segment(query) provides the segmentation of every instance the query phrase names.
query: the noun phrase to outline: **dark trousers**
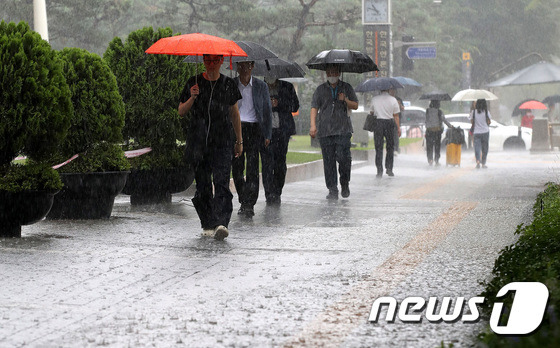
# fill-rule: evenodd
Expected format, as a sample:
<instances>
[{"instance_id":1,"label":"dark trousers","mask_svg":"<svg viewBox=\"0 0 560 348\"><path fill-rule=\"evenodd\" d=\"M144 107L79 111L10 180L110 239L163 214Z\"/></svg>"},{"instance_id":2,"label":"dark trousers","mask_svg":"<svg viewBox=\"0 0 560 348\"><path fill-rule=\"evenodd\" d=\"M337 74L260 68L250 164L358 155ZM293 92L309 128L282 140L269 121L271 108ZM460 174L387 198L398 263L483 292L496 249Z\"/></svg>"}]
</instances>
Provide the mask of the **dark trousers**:
<instances>
[{"instance_id":1,"label":"dark trousers","mask_svg":"<svg viewBox=\"0 0 560 348\"><path fill-rule=\"evenodd\" d=\"M385 166L388 171L392 171L393 167L394 155L394 130L395 124L394 120L379 119L378 117L374 130L374 140L376 153L375 162L377 169L378 173L383 173L383 151L384 141L386 144L386 151Z\"/></svg>"},{"instance_id":2,"label":"dark trousers","mask_svg":"<svg viewBox=\"0 0 560 348\"><path fill-rule=\"evenodd\" d=\"M233 196L229 188L231 166L231 162L233 151L233 145L229 143L222 146L206 149L201 159L195 163L196 194L192 200L201 222L201 227L205 229L212 229L219 225L228 226L231 216L233 208L232 203Z\"/></svg>"},{"instance_id":3,"label":"dark trousers","mask_svg":"<svg viewBox=\"0 0 560 348\"><path fill-rule=\"evenodd\" d=\"M290 136L286 135L282 129L277 128L272 130L272 137L268 152L272 158L267 162L271 164L272 170L264 170L265 164L263 160L263 187L264 185L266 199L273 199L281 196L285 180L287 170L286 159L286 155L288 151L288 147Z\"/></svg>"},{"instance_id":4,"label":"dark trousers","mask_svg":"<svg viewBox=\"0 0 560 348\"><path fill-rule=\"evenodd\" d=\"M236 190L237 190L240 204L252 207L256 204L259 192L259 153L262 160L263 180L266 175L267 178L271 177L272 168L270 164L271 156L268 151L270 150L264 146L264 138L259 123L252 123L242 122L243 152L241 156L233 159L232 164L232 174Z\"/></svg>"},{"instance_id":5,"label":"dark trousers","mask_svg":"<svg viewBox=\"0 0 560 348\"><path fill-rule=\"evenodd\" d=\"M400 138L398 133L399 129L399 128L396 124L396 122L394 122L394 150L400 153Z\"/></svg>"},{"instance_id":6,"label":"dark trousers","mask_svg":"<svg viewBox=\"0 0 560 348\"><path fill-rule=\"evenodd\" d=\"M338 172L340 176L340 184L343 186L348 184L350 180L352 160L350 149L351 145L351 134L347 134L345 135L338 135L319 138L320 145L322 151L325 180L326 185L329 190L338 192L337 183L337 170L336 165L338 161Z\"/></svg>"},{"instance_id":7,"label":"dark trousers","mask_svg":"<svg viewBox=\"0 0 560 348\"><path fill-rule=\"evenodd\" d=\"M429 162L434 161L438 162L440 157L441 139L442 135L442 131L433 131L427 130L425 134L427 154L427 158Z\"/></svg>"},{"instance_id":8,"label":"dark trousers","mask_svg":"<svg viewBox=\"0 0 560 348\"><path fill-rule=\"evenodd\" d=\"M489 144L489 132L485 133L479 134L474 134L474 143L475 157L477 161L484 165L486 162L488 152Z\"/></svg>"}]
</instances>

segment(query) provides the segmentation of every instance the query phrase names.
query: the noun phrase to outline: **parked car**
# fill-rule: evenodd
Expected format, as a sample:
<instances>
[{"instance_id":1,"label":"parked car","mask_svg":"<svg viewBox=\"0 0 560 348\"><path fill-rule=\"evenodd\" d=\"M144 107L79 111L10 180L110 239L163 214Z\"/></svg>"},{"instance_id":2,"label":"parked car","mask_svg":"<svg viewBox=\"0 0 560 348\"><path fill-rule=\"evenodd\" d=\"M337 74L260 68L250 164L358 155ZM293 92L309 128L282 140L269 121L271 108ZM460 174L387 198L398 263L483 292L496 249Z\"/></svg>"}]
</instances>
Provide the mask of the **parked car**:
<instances>
[{"instance_id":1,"label":"parked car","mask_svg":"<svg viewBox=\"0 0 560 348\"><path fill-rule=\"evenodd\" d=\"M504 125L492 119L489 129L490 128L489 151L514 150L527 150L531 148L532 133L532 129L524 127L512 126ZM471 127L471 123L469 119L469 114L465 113L458 114L450 114L445 116L448 121L455 127L460 127L465 132L465 140L468 141L469 137L469 131ZM446 146L446 140L445 137L442 141L442 147ZM447 127L444 123L444 134Z\"/></svg>"},{"instance_id":2,"label":"parked car","mask_svg":"<svg viewBox=\"0 0 560 348\"><path fill-rule=\"evenodd\" d=\"M426 110L425 108L414 106L405 106L405 110L401 112L400 120L401 132L401 138L422 138L425 132Z\"/></svg>"}]
</instances>

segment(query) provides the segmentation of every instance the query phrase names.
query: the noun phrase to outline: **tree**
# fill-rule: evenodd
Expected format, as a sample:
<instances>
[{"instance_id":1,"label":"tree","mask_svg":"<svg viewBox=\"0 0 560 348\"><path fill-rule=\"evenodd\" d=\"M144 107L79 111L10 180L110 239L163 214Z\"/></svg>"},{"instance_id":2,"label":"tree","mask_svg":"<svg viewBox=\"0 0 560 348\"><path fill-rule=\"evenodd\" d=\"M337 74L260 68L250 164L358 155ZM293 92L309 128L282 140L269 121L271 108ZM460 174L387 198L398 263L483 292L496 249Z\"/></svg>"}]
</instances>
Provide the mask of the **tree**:
<instances>
[{"instance_id":1,"label":"tree","mask_svg":"<svg viewBox=\"0 0 560 348\"><path fill-rule=\"evenodd\" d=\"M124 100L126 112L126 118L123 134L125 141L133 143L135 147L151 147L154 155L170 156L169 152L177 152L177 141L185 141L184 121L178 114L179 97L187 80L195 71L194 65L181 62L184 57L168 55L156 55L146 54L145 50L161 38L172 36L174 32L169 28L161 28L154 30L150 26L130 33L124 42L118 36L112 40L103 57L117 78L120 93Z\"/></svg>"},{"instance_id":2,"label":"tree","mask_svg":"<svg viewBox=\"0 0 560 348\"><path fill-rule=\"evenodd\" d=\"M69 121L73 110L70 98L70 92L62 71L62 63L46 41L42 40L39 34L31 30L27 23L21 21L19 24L2 22L0 24L0 165L10 163L17 154L24 153L33 159L42 160L48 159L51 153L54 152L66 135L69 125Z\"/></svg>"},{"instance_id":3,"label":"tree","mask_svg":"<svg viewBox=\"0 0 560 348\"><path fill-rule=\"evenodd\" d=\"M64 64L64 69L66 80L70 88L74 110L70 128L67 136L61 147L59 161L63 161L78 153L80 157L60 169L64 172L90 172L117 171L129 169L129 165L120 146L123 140L122 133L125 117L125 107L119 92L115 76L105 61L96 54L77 48L66 48L58 53Z\"/></svg>"}]
</instances>

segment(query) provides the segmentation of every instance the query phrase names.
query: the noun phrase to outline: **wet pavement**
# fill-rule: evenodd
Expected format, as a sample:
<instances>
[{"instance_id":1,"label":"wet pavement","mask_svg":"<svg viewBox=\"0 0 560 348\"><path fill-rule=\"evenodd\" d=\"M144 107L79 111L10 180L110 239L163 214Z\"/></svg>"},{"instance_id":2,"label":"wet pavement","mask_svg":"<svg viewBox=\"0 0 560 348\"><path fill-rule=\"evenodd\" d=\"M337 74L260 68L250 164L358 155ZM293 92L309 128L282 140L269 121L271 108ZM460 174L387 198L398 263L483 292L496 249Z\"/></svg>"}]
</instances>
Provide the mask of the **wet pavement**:
<instances>
[{"instance_id":1,"label":"wet pavement","mask_svg":"<svg viewBox=\"0 0 560 348\"><path fill-rule=\"evenodd\" d=\"M404 323L400 321L371 323L368 319L373 301L381 296L408 297L475 297L482 289L480 281L487 279L499 250L515 241L514 232L518 224L530 221L532 205L547 181L558 181L560 174L559 153L489 153L488 169L474 170L473 153L463 152L462 167L429 167L423 154L401 154L395 160L395 177L376 179L374 166L353 168L350 198L332 202L325 199L327 193L322 176L286 184L280 207L266 207L262 191L252 220L241 219L235 214L240 205L235 201L229 236L223 243L200 236L200 225L188 193L174 195L172 204L132 208L128 196L118 196L110 220L46 221L22 227L22 239L0 239L0 346L5 347L210 347L301 346L366 347L437 347L443 342L459 347L470 346L484 323Z\"/></svg>"}]
</instances>

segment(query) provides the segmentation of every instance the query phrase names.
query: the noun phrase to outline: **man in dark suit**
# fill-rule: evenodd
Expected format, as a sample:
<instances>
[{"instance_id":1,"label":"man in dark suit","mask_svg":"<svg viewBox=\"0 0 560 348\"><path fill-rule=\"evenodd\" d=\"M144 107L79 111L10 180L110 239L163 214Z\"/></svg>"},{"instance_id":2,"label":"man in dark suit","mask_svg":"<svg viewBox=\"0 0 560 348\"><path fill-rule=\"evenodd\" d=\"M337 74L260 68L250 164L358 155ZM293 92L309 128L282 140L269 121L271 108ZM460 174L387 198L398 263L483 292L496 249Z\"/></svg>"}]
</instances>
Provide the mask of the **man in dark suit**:
<instances>
[{"instance_id":1,"label":"man in dark suit","mask_svg":"<svg viewBox=\"0 0 560 348\"><path fill-rule=\"evenodd\" d=\"M269 170L263 171L263 183L267 204L272 205L276 205L281 203L281 196L287 171L286 156L288 149L288 145L291 135L296 134L296 128L292 113L298 112L299 106L299 101L293 85L286 81L279 80L274 77L265 77L265 81L268 85L271 98L272 112L272 134L270 154L272 158L270 162L272 165L272 174Z\"/></svg>"},{"instance_id":2,"label":"man in dark suit","mask_svg":"<svg viewBox=\"0 0 560 348\"><path fill-rule=\"evenodd\" d=\"M232 175L241 205L238 214L251 218L254 214L254 206L258 198L259 188L259 153L263 161L263 177L271 174L272 167L269 162L271 158L268 147L272 136L271 121L271 102L267 83L251 76L251 72L255 63L251 61L237 62L237 71L239 76L234 79L243 98L238 102L241 120L244 153L232 160ZM266 175L264 171L269 171ZM243 173L245 169L245 178Z\"/></svg>"}]
</instances>

